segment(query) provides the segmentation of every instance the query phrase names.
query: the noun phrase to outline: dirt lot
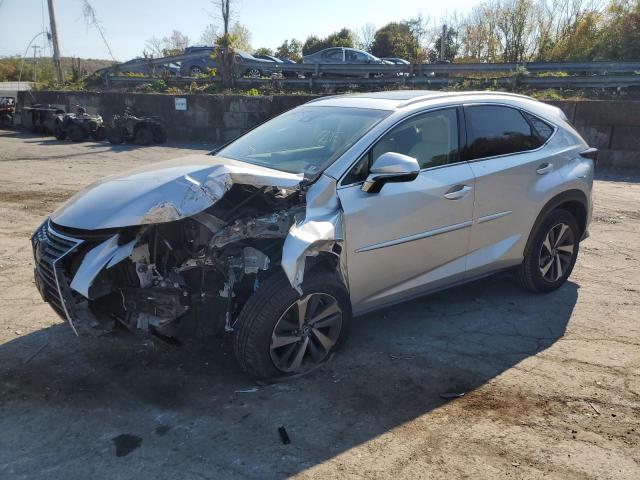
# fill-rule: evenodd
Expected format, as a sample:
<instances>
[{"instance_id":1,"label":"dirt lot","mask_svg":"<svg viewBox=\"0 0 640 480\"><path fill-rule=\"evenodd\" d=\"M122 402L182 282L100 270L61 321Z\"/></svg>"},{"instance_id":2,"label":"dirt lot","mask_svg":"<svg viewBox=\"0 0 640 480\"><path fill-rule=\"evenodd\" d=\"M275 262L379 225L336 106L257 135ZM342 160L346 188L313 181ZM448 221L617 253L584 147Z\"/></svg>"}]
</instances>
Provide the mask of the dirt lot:
<instances>
[{"instance_id":1,"label":"dirt lot","mask_svg":"<svg viewBox=\"0 0 640 480\"><path fill-rule=\"evenodd\" d=\"M609 175L595 182L596 211L590 239L584 242L572 280L557 292L540 297L521 292L507 276L489 279L358 318L349 345L321 370L296 381L268 386L255 385L235 364L229 344L221 340L179 348L75 337L38 295L33 283L29 236L46 214L77 190L101 176L132 166L207 149L202 144L141 148L90 143L61 143L30 135L5 132L0 137L0 478L129 479L278 478L486 478L639 479L640 467L640 176ZM292 444L281 444L277 429L285 426ZM463 398L443 400L443 392L467 392Z\"/></svg>"}]
</instances>

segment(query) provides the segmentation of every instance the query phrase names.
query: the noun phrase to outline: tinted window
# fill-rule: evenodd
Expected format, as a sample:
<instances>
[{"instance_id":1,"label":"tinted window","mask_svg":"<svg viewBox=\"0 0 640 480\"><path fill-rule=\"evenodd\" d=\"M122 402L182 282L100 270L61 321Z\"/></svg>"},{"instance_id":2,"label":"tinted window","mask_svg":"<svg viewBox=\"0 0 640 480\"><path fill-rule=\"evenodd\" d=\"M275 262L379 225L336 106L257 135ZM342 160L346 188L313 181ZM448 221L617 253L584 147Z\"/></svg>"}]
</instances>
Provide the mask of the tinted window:
<instances>
[{"instance_id":1,"label":"tinted window","mask_svg":"<svg viewBox=\"0 0 640 480\"><path fill-rule=\"evenodd\" d=\"M356 62L366 63L366 62L371 60L371 57L361 52L360 52L348 50L347 49L346 54L347 61Z\"/></svg>"},{"instance_id":2,"label":"tinted window","mask_svg":"<svg viewBox=\"0 0 640 480\"><path fill-rule=\"evenodd\" d=\"M549 139L553 132L553 128L548 124L539 118L524 111L523 114L533 128L533 132L539 139L540 143L545 143Z\"/></svg>"},{"instance_id":3,"label":"tinted window","mask_svg":"<svg viewBox=\"0 0 640 480\"><path fill-rule=\"evenodd\" d=\"M465 113L467 125L467 159L484 158L536 149L544 143L532 128L520 111L512 108L499 106L473 106L465 108Z\"/></svg>"},{"instance_id":4,"label":"tinted window","mask_svg":"<svg viewBox=\"0 0 640 480\"><path fill-rule=\"evenodd\" d=\"M458 160L458 132L457 113L456 108L435 111L416 116L402 123L383 136L369 152L354 167L345 178L344 184L355 183L366 179L371 164L382 154L388 152L400 153L417 159L421 169L453 163Z\"/></svg>"},{"instance_id":5,"label":"tinted window","mask_svg":"<svg viewBox=\"0 0 640 480\"><path fill-rule=\"evenodd\" d=\"M324 53L323 56L324 59L338 62L342 62L343 58L343 53L341 49L333 49L335 50L330 50Z\"/></svg>"}]
</instances>

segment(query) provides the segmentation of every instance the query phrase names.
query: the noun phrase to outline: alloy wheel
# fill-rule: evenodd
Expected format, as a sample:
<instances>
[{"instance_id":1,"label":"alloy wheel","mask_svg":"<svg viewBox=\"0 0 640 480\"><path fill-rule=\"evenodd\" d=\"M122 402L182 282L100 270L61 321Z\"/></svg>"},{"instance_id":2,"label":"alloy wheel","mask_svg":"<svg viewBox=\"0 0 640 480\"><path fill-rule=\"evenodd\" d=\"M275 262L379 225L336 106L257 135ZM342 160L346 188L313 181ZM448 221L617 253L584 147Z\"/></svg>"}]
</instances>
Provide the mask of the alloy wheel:
<instances>
[{"instance_id":1,"label":"alloy wheel","mask_svg":"<svg viewBox=\"0 0 640 480\"><path fill-rule=\"evenodd\" d=\"M337 300L333 296L323 293L312 293L303 296L288 308L280 318L273 329L270 348L270 355L273 363L281 372L296 373L309 370L326 359L332 348L338 340L342 326L342 313Z\"/></svg>"},{"instance_id":2,"label":"alloy wheel","mask_svg":"<svg viewBox=\"0 0 640 480\"><path fill-rule=\"evenodd\" d=\"M573 231L566 223L558 223L551 228L545 237L541 247L539 259L539 266L540 272L545 281L552 283L560 280L566 272L570 269L575 247L575 239Z\"/></svg>"}]
</instances>

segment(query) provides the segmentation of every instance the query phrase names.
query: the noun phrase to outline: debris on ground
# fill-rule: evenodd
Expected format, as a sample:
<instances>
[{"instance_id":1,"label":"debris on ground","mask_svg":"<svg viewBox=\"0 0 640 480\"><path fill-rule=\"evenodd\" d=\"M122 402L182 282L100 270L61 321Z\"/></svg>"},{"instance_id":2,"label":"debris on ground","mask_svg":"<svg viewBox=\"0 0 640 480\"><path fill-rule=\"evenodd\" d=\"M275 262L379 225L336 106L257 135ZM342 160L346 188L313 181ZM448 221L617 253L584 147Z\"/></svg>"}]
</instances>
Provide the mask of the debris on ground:
<instances>
[{"instance_id":1,"label":"debris on ground","mask_svg":"<svg viewBox=\"0 0 640 480\"><path fill-rule=\"evenodd\" d=\"M442 393L440 394L440 398L445 399L450 399L463 397L465 394L465 392L448 392L446 393Z\"/></svg>"},{"instance_id":2,"label":"debris on ground","mask_svg":"<svg viewBox=\"0 0 640 480\"><path fill-rule=\"evenodd\" d=\"M287 432L284 426L277 428L283 445L290 444L291 442Z\"/></svg>"},{"instance_id":3,"label":"debris on ground","mask_svg":"<svg viewBox=\"0 0 640 480\"><path fill-rule=\"evenodd\" d=\"M258 391L259 390L258 387L250 387L250 388L235 390L234 393L254 393Z\"/></svg>"}]
</instances>

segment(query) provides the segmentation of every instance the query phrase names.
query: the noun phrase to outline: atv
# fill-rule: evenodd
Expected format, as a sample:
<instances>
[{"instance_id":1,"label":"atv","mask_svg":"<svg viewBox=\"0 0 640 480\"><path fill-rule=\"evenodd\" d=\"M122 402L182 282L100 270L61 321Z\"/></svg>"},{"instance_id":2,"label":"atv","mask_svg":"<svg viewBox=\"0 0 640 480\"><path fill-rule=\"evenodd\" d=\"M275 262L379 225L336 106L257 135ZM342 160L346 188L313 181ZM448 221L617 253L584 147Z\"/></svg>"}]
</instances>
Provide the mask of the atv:
<instances>
[{"instance_id":1,"label":"atv","mask_svg":"<svg viewBox=\"0 0 640 480\"><path fill-rule=\"evenodd\" d=\"M82 106L77 105L75 114L71 113L57 112L54 124L53 133L58 140L63 140L68 137L75 142L81 142L90 136L96 141L103 141L106 137L106 130L101 115L89 115Z\"/></svg>"},{"instance_id":2,"label":"atv","mask_svg":"<svg viewBox=\"0 0 640 480\"><path fill-rule=\"evenodd\" d=\"M2 97L0 100L0 128L11 128L13 125L13 121L15 109L15 100L11 97Z\"/></svg>"},{"instance_id":3,"label":"atv","mask_svg":"<svg viewBox=\"0 0 640 480\"><path fill-rule=\"evenodd\" d=\"M114 115L112 121L111 126L107 131L106 136L110 143L115 144L120 144L124 142L134 142L139 145L149 145L154 142L157 143L165 143L167 139L167 133L159 117L151 116L136 116L131 109L126 109L124 114L120 115Z\"/></svg>"}]
</instances>

